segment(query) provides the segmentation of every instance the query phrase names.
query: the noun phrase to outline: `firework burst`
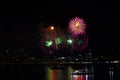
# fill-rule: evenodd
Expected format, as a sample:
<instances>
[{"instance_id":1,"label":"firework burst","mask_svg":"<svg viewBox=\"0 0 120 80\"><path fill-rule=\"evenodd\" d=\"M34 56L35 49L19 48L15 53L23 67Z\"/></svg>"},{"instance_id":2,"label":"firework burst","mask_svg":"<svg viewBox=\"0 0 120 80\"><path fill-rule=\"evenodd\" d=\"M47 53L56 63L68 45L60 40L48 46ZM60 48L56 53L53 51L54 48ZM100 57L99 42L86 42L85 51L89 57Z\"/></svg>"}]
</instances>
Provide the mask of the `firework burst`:
<instances>
[{"instance_id":1,"label":"firework burst","mask_svg":"<svg viewBox=\"0 0 120 80\"><path fill-rule=\"evenodd\" d=\"M53 26L50 26L46 27L42 33L44 35L41 36L40 43L40 47L44 53L48 54L52 54L56 53L62 49L64 48L65 44L65 38L64 34L61 30L59 26L55 27Z\"/></svg>"},{"instance_id":2,"label":"firework burst","mask_svg":"<svg viewBox=\"0 0 120 80\"><path fill-rule=\"evenodd\" d=\"M76 51L81 51L85 49L86 49L86 48L88 45L88 38L86 34L84 34L80 36L79 37L74 39L73 49Z\"/></svg>"},{"instance_id":3,"label":"firework burst","mask_svg":"<svg viewBox=\"0 0 120 80\"><path fill-rule=\"evenodd\" d=\"M45 54L53 54L55 51L54 47L53 42L52 40L41 39L40 44L41 44L40 47Z\"/></svg>"},{"instance_id":4,"label":"firework burst","mask_svg":"<svg viewBox=\"0 0 120 80\"><path fill-rule=\"evenodd\" d=\"M83 19L78 17L74 17L76 18L71 19L69 23L69 28L70 32L74 35L84 34L85 33L86 25Z\"/></svg>"}]
</instances>

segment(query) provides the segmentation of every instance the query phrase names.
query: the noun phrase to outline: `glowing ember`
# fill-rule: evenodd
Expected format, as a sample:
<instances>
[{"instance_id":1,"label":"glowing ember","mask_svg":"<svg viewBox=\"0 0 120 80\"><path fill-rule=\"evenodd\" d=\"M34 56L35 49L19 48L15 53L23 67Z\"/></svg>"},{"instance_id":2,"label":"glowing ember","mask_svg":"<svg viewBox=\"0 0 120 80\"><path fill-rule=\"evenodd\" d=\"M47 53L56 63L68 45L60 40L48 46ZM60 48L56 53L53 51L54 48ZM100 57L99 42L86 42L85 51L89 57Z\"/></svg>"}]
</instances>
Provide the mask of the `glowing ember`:
<instances>
[{"instance_id":1,"label":"glowing ember","mask_svg":"<svg viewBox=\"0 0 120 80\"><path fill-rule=\"evenodd\" d=\"M52 26L51 25L50 30L54 30L54 26Z\"/></svg>"}]
</instances>

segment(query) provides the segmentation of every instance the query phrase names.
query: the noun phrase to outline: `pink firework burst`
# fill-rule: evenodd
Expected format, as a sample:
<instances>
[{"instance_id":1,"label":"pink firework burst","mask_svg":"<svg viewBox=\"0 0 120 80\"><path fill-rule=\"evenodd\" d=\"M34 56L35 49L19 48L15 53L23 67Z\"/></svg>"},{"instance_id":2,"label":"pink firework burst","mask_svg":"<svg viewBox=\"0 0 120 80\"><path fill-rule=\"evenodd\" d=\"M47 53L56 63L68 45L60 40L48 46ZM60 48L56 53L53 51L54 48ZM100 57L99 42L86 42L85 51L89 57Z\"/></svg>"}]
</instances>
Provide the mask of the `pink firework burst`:
<instances>
[{"instance_id":1,"label":"pink firework burst","mask_svg":"<svg viewBox=\"0 0 120 80\"><path fill-rule=\"evenodd\" d=\"M86 25L83 19L78 17L74 17L76 18L71 19L69 23L69 28L70 32L74 35L84 34L86 29Z\"/></svg>"}]
</instances>

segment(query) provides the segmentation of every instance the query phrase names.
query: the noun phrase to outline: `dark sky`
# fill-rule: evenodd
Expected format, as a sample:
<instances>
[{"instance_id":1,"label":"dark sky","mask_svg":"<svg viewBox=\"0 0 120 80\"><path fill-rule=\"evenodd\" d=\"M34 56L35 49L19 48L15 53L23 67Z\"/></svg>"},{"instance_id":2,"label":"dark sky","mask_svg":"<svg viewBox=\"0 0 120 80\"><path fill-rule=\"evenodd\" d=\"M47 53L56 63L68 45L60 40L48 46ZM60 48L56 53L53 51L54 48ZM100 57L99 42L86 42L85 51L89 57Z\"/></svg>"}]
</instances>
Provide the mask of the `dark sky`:
<instances>
[{"instance_id":1,"label":"dark sky","mask_svg":"<svg viewBox=\"0 0 120 80\"><path fill-rule=\"evenodd\" d=\"M61 25L62 29L66 29L65 26L67 26L70 19L76 16L82 17L86 22L87 24L87 31L89 38L89 47L93 50L100 53L113 53L118 51L119 45L119 24L119 19L120 15L119 15L117 6L111 6L115 3L102 2L80 1L79 2L71 1L61 2L57 1L54 3L50 1L51 2L47 2L36 4L36 6L30 6L34 4L29 4L28 6L24 7L18 7L17 5L17 8L13 7L4 8L2 9L3 14L6 13L8 14L1 16L0 17L0 37L1 35L0 42L0 47L3 48L10 48L26 46L27 47L38 47L38 40L36 36L37 36L38 30L38 26L40 22L48 23L53 23L59 25Z\"/></svg>"}]
</instances>

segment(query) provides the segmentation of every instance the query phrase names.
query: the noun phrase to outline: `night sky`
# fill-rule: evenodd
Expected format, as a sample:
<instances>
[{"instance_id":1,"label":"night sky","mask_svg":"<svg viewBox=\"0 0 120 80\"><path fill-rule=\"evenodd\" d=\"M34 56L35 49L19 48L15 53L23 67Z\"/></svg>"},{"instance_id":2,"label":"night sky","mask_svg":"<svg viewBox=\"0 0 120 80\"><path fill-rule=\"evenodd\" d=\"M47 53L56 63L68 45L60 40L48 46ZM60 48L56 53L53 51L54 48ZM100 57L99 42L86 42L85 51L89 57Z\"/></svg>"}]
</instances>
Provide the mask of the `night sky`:
<instances>
[{"instance_id":1,"label":"night sky","mask_svg":"<svg viewBox=\"0 0 120 80\"><path fill-rule=\"evenodd\" d=\"M101 54L109 54L118 53L119 45L119 32L119 18L120 16L118 12L118 8L111 6L112 3L92 2L77 2L73 1L69 2L62 2L56 1L55 3L49 2L40 3L33 7L29 7L31 6L31 4L26 7L18 7L20 8L11 7L4 9L3 10L4 13L8 13L6 14L8 15L0 16L0 48L11 48L9 49L16 48L23 48L21 47L30 48L39 48L39 37L38 39L39 31L39 25L40 23L53 24L60 25L62 29L66 29L67 26L70 19L76 16L78 16L84 19L87 24L87 33L89 37L89 48L90 48L95 52Z\"/></svg>"}]
</instances>

